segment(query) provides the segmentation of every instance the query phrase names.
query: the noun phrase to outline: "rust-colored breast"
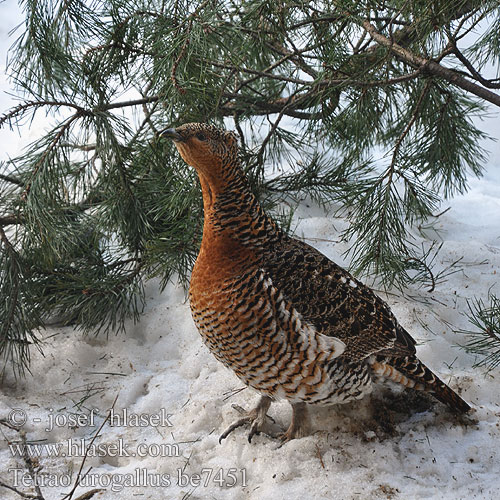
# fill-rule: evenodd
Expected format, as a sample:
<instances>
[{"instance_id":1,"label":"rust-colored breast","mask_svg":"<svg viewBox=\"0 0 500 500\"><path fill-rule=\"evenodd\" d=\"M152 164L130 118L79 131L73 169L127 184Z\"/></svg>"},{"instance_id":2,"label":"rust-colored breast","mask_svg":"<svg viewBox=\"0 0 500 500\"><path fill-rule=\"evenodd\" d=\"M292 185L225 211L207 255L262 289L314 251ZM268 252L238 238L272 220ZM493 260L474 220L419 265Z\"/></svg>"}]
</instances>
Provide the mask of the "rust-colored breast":
<instances>
[{"instance_id":1,"label":"rust-colored breast","mask_svg":"<svg viewBox=\"0 0 500 500\"><path fill-rule=\"evenodd\" d=\"M363 396L369 385L369 375L365 365L359 365L353 369L338 359L344 345L335 338L319 334L312 325L308 324L290 302L273 283L254 253L235 244L211 241L206 238L193 271L190 292L190 301L193 318L205 342L216 358L232 369L243 382L274 399L283 397L291 401L329 404Z\"/></svg>"}]
</instances>

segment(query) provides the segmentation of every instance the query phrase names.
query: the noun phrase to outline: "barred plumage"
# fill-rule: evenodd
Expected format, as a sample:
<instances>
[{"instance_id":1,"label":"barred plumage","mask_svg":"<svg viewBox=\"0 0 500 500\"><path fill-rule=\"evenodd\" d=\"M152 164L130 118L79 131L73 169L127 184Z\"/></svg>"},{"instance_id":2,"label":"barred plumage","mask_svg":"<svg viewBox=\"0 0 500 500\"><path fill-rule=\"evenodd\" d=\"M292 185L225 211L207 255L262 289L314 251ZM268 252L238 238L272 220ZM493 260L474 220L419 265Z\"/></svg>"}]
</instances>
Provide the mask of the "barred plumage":
<instances>
[{"instance_id":1,"label":"barred plumage","mask_svg":"<svg viewBox=\"0 0 500 500\"><path fill-rule=\"evenodd\" d=\"M285 398L293 405L292 423L282 439L287 440L307 433L307 404L327 405L360 399L371 391L373 376L385 377L404 386L429 392L456 412L467 412L471 407L417 359L414 340L399 324L387 305L366 286L312 247L283 233L264 212L249 188L237 158L237 142L233 134L205 124L187 124L177 128L164 131L163 135L173 139L183 159L197 170L202 189L204 206L204 223L202 245L192 273L189 297L193 318L205 342L216 358L233 370L243 382L257 390L263 396L255 409L224 432L221 438L243 423L251 423L249 439L260 430L272 399Z\"/></svg>"}]
</instances>

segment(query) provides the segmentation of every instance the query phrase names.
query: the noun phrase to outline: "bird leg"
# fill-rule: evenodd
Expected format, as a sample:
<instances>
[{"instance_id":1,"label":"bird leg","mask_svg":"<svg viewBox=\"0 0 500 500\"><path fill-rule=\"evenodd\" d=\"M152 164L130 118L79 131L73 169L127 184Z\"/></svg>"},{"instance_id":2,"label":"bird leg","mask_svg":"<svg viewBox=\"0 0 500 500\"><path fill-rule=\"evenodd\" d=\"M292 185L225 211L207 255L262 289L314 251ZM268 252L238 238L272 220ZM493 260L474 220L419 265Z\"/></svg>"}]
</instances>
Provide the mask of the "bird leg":
<instances>
[{"instance_id":1,"label":"bird leg","mask_svg":"<svg viewBox=\"0 0 500 500\"><path fill-rule=\"evenodd\" d=\"M246 412L245 416L232 423L221 435L219 439L219 443L229 435L235 429L246 424L250 424L250 431L248 437L248 441L251 442L252 437L260 432L266 421L266 415L271 403L271 399L266 396L261 396L259 401L256 407L250 411Z\"/></svg>"},{"instance_id":2,"label":"bird leg","mask_svg":"<svg viewBox=\"0 0 500 500\"><path fill-rule=\"evenodd\" d=\"M287 431L278 435L278 437L282 442L284 444L292 439L304 437L309 433L309 417L308 410L304 401L299 403L292 403L292 417L290 425Z\"/></svg>"}]
</instances>

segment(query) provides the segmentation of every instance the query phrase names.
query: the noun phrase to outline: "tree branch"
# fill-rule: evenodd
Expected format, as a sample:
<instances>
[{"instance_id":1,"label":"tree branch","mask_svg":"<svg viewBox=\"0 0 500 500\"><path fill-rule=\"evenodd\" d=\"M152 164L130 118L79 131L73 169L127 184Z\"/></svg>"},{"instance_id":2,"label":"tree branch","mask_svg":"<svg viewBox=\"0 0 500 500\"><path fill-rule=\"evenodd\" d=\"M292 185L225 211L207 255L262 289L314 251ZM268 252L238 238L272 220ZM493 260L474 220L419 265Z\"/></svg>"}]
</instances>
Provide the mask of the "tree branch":
<instances>
[{"instance_id":1,"label":"tree branch","mask_svg":"<svg viewBox=\"0 0 500 500\"><path fill-rule=\"evenodd\" d=\"M0 227L2 227L12 225L21 224L23 223L22 219L16 216L12 215L7 215L9 216L0 216Z\"/></svg>"},{"instance_id":2,"label":"tree branch","mask_svg":"<svg viewBox=\"0 0 500 500\"><path fill-rule=\"evenodd\" d=\"M82 114L86 114L87 112L84 108L80 106L70 102L62 101L58 101L45 100L41 101L28 101L19 105L15 107L5 114L0 118L0 127L2 127L5 122L9 121L16 116L21 113L32 107L49 106L53 106L62 107L60 106L70 107L74 109L78 112Z\"/></svg>"},{"instance_id":3,"label":"tree branch","mask_svg":"<svg viewBox=\"0 0 500 500\"><path fill-rule=\"evenodd\" d=\"M118 398L118 394L114 400L108 413L106 417L103 421L90 441L89 445L86 447L84 455L78 471L77 476L72 489L61 500L71 500L76 490L80 485L80 481L87 475L89 471L85 474L82 475L82 471L88 456L89 451L92 447L97 437L100 437L100 433L111 417L111 414L116 404Z\"/></svg>"},{"instance_id":4,"label":"tree branch","mask_svg":"<svg viewBox=\"0 0 500 500\"><path fill-rule=\"evenodd\" d=\"M78 111L68 119L66 121L62 126L50 144L40 157L34 167L33 170L30 181L28 182L22 195L21 194L21 199L25 200L29 193L34 179L37 175L39 170L48 154L55 148L65 133L69 128L73 122L79 118L87 113L82 107L82 111Z\"/></svg>"},{"instance_id":5,"label":"tree branch","mask_svg":"<svg viewBox=\"0 0 500 500\"><path fill-rule=\"evenodd\" d=\"M409 133L411 128L417 119L420 111L421 106L431 86L431 82L429 80L425 86L421 94L415 107L410 120L405 128L401 134L398 138L395 145L391 163L390 168L390 178L392 178L398 155L402 144L405 138Z\"/></svg>"},{"instance_id":6,"label":"tree branch","mask_svg":"<svg viewBox=\"0 0 500 500\"><path fill-rule=\"evenodd\" d=\"M287 60L290 59L291 55L287 55L276 63L261 71L221 62L210 60L203 60L203 62L210 64L215 67L239 71L245 73L255 75L258 77L268 78L290 83L294 83L300 85L310 85L314 82L290 77L282 75L277 75L269 72ZM242 82L241 88L257 78L254 78L247 82Z\"/></svg>"},{"instance_id":7,"label":"tree branch","mask_svg":"<svg viewBox=\"0 0 500 500\"><path fill-rule=\"evenodd\" d=\"M495 105L500 107L500 95L494 93L468 80L460 75L455 71L440 65L431 59L427 59L413 53L381 34L376 29L368 20L362 21L362 26L378 44L387 48L399 59L416 68L420 68L423 71L438 77L442 78L450 83L463 89Z\"/></svg>"},{"instance_id":8,"label":"tree branch","mask_svg":"<svg viewBox=\"0 0 500 500\"><path fill-rule=\"evenodd\" d=\"M452 45L452 52L462 63L469 71L472 77L486 87L494 89L500 89L500 84L494 83L490 80L485 79L473 66L471 62L463 55L456 45L455 40L449 40Z\"/></svg>"},{"instance_id":9,"label":"tree branch","mask_svg":"<svg viewBox=\"0 0 500 500\"><path fill-rule=\"evenodd\" d=\"M101 107L95 108L94 112L95 111L99 111L99 112L126 107L135 106L151 103L153 103L159 100L161 96L155 95L153 96L145 97L140 99L125 101L108 104Z\"/></svg>"},{"instance_id":10,"label":"tree branch","mask_svg":"<svg viewBox=\"0 0 500 500\"><path fill-rule=\"evenodd\" d=\"M7 252L10 256L12 263L11 277L12 285L10 293L10 302L7 313L5 318L2 319L2 324L0 327L0 353L4 349L11 325L15 320L16 309L19 303L20 287L20 282L19 277L20 271L20 267L17 259L18 255L13 245L9 240L1 225L0 228L0 241L5 247ZM37 489L37 493L42 494Z\"/></svg>"},{"instance_id":11,"label":"tree branch","mask_svg":"<svg viewBox=\"0 0 500 500\"><path fill-rule=\"evenodd\" d=\"M43 500L43 497L41 497L37 494L31 494L25 493L12 486L9 485L0 480L0 486L10 490L18 494L20 497L30 499L39 500Z\"/></svg>"},{"instance_id":12,"label":"tree branch","mask_svg":"<svg viewBox=\"0 0 500 500\"><path fill-rule=\"evenodd\" d=\"M0 179L10 183L15 184L21 187L24 187L24 183L18 179L9 175L1 174L0 175Z\"/></svg>"}]
</instances>

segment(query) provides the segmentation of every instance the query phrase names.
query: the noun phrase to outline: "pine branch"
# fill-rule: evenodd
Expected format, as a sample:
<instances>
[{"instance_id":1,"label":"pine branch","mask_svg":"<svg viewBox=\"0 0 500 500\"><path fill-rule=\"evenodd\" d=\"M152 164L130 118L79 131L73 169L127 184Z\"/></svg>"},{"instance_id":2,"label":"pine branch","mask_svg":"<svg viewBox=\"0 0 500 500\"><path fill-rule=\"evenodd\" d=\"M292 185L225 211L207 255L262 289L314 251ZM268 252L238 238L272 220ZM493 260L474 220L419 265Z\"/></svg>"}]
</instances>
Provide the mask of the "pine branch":
<instances>
[{"instance_id":1,"label":"pine branch","mask_svg":"<svg viewBox=\"0 0 500 500\"><path fill-rule=\"evenodd\" d=\"M18 105L3 115L0 119L0 128L7 122L11 123L13 119L20 115L24 114L28 110L34 108L38 108L47 106L54 107L69 107L75 109L80 115L84 115L87 111L85 109L71 102L58 101L46 100L40 100L36 101L28 101Z\"/></svg>"},{"instance_id":2,"label":"pine branch","mask_svg":"<svg viewBox=\"0 0 500 500\"><path fill-rule=\"evenodd\" d=\"M367 20L361 23L363 27L377 43L387 48L397 56L398 58L416 68L419 68L426 73L442 78L450 83L463 89L497 106L500 106L500 95L494 93L462 77L458 72L445 67L430 59L427 59L411 52L379 33L376 28Z\"/></svg>"},{"instance_id":3,"label":"pine branch","mask_svg":"<svg viewBox=\"0 0 500 500\"><path fill-rule=\"evenodd\" d=\"M85 111L79 110L64 122L60 126L58 131L48 146L42 154L33 168L31 177L26 185L24 190L21 196L21 199L26 199L29 194L33 182L49 154L56 148L58 144L61 140L64 135L70 128L73 123L83 115L85 114Z\"/></svg>"},{"instance_id":4,"label":"pine branch","mask_svg":"<svg viewBox=\"0 0 500 500\"><path fill-rule=\"evenodd\" d=\"M411 128L417 120L423 102L431 86L430 82L427 82L418 99L411 117L401 135L397 138L392 157L391 164L383 176L386 181L384 189L383 203L380 207L380 212L378 228L378 233L376 237L376 244L374 256L375 258L375 264L378 268L380 264L380 259L382 255L381 246L386 238L384 236L390 229L386 227L387 218L390 207L391 191L394 187L393 180L396 169L398 157L402 143L409 133ZM413 256L412 260L417 260Z\"/></svg>"},{"instance_id":5,"label":"pine branch","mask_svg":"<svg viewBox=\"0 0 500 500\"><path fill-rule=\"evenodd\" d=\"M480 73L476 70L472 64L462 53L458 48L455 41L451 39L452 49L453 52L469 71L472 77L486 87L494 89L500 89L500 83L495 83L495 80L489 80L482 77Z\"/></svg>"},{"instance_id":6,"label":"pine branch","mask_svg":"<svg viewBox=\"0 0 500 500\"><path fill-rule=\"evenodd\" d=\"M40 324L39 317L37 311L38 307L37 303L29 303L34 298L27 287L26 273L21 258L1 226L0 227L0 314L2 320L0 327L0 353L5 363L13 361L15 370L19 374L23 374L29 363L29 347L32 342L36 343L37 339L32 330Z\"/></svg>"},{"instance_id":7,"label":"pine branch","mask_svg":"<svg viewBox=\"0 0 500 500\"><path fill-rule=\"evenodd\" d=\"M15 185L19 186L24 187L24 183L18 179L12 176L3 174L0 173L0 179Z\"/></svg>"},{"instance_id":8,"label":"pine branch","mask_svg":"<svg viewBox=\"0 0 500 500\"><path fill-rule=\"evenodd\" d=\"M490 371L500 365L500 298L493 294L489 294L488 301L486 305L482 299L475 299L467 302L469 310L467 314L470 323L474 326L474 330L460 330L459 332L467 335L470 339L466 344L461 346L468 352L478 355L480 358L474 366L485 367Z\"/></svg>"},{"instance_id":9,"label":"pine branch","mask_svg":"<svg viewBox=\"0 0 500 500\"><path fill-rule=\"evenodd\" d=\"M5 226L22 224L25 222L20 217L13 215L9 215L7 216L0 216L0 227L5 227Z\"/></svg>"},{"instance_id":10,"label":"pine branch","mask_svg":"<svg viewBox=\"0 0 500 500\"><path fill-rule=\"evenodd\" d=\"M0 227L0 241L4 246L11 261L12 268L10 272L11 280L11 294L9 304L6 309L5 314L0 331L0 343L4 344L6 338L8 338L9 332L12 324L15 319L15 313L18 306L20 282L19 275L20 273L18 260L18 255L14 247L7 237L2 227ZM0 348L0 352L4 349Z\"/></svg>"}]
</instances>

